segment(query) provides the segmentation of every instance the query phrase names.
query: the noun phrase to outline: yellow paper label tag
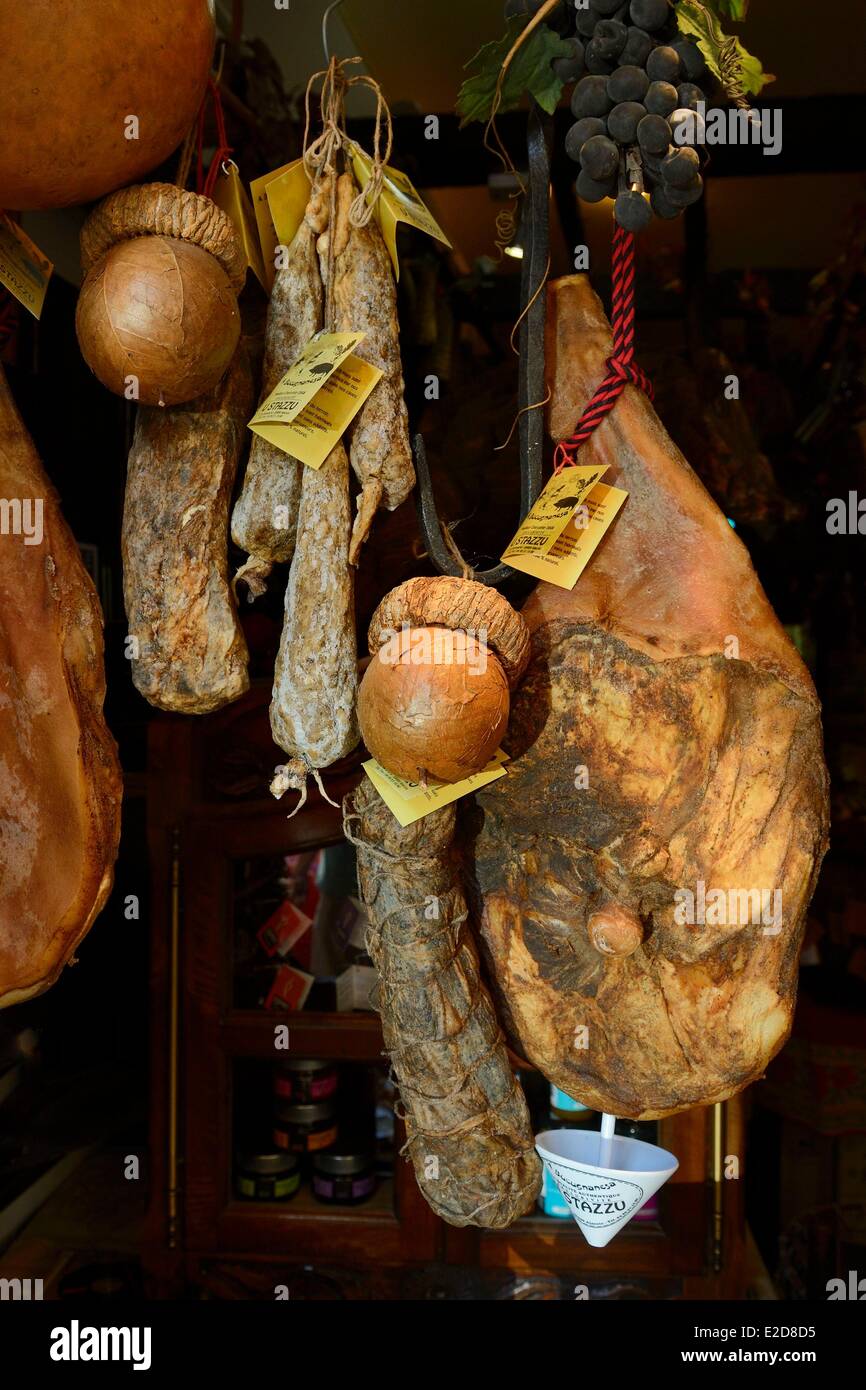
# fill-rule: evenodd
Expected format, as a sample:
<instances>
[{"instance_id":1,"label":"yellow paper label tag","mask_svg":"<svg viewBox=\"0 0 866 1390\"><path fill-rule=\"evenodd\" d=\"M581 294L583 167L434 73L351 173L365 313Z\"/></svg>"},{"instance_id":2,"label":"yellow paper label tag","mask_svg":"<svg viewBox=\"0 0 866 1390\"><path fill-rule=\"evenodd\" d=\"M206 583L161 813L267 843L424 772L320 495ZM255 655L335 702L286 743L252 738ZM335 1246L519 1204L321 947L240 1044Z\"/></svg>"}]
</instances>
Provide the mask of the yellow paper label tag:
<instances>
[{"instance_id":1,"label":"yellow paper label tag","mask_svg":"<svg viewBox=\"0 0 866 1390\"><path fill-rule=\"evenodd\" d=\"M375 213L393 264L395 276L399 280L399 264L396 240L397 225L402 222L412 226L451 248L451 243L407 176L389 165L384 167L385 180L381 195L377 201ZM361 188L365 188L371 177L372 163L366 155L357 145L352 145L352 154L354 172Z\"/></svg>"},{"instance_id":2,"label":"yellow paper label tag","mask_svg":"<svg viewBox=\"0 0 866 1390\"><path fill-rule=\"evenodd\" d=\"M317 469L321 467L383 374L381 370L352 353L339 366L294 419L290 423L257 425L252 428L270 442L310 467Z\"/></svg>"},{"instance_id":3,"label":"yellow paper label tag","mask_svg":"<svg viewBox=\"0 0 866 1390\"><path fill-rule=\"evenodd\" d=\"M506 775L507 755L500 749L482 771L456 783L430 783L426 788L418 783L407 782L384 769L376 760L371 759L363 764L364 770L400 825L404 827Z\"/></svg>"},{"instance_id":4,"label":"yellow paper label tag","mask_svg":"<svg viewBox=\"0 0 866 1390\"><path fill-rule=\"evenodd\" d=\"M322 331L313 336L301 354L280 380L272 392L260 406L250 423L250 428L259 423L289 423L296 417L343 361L353 353L363 340L365 334L354 332L331 333Z\"/></svg>"},{"instance_id":5,"label":"yellow paper label tag","mask_svg":"<svg viewBox=\"0 0 866 1390\"><path fill-rule=\"evenodd\" d=\"M316 335L258 410L250 424L251 429L276 447L316 469L321 466L383 374L381 370L357 356L353 350L363 341L364 333L322 333Z\"/></svg>"},{"instance_id":6,"label":"yellow paper label tag","mask_svg":"<svg viewBox=\"0 0 866 1390\"><path fill-rule=\"evenodd\" d=\"M267 194L268 185L281 178L291 176L305 186L307 201L309 197L310 186L302 160L296 160L254 180L249 187L257 226L268 289L272 288L276 272L275 256L277 245L289 243L277 233Z\"/></svg>"},{"instance_id":7,"label":"yellow paper label tag","mask_svg":"<svg viewBox=\"0 0 866 1390\"><path fill-rule=\"evenodd\" d=\"M535 558L546 553L565 529L572 514L585 502L588 495L607 471L606 467L592 466L568 466L549 480L501 558L509 563L524 556Z\"/></svg>"},{"instance_id":8,"label":"yellow paper label tag","mask_svg":"<svg viewBox=\"0 0 866 1390\"><path fill-rule=\"evenodd\" d=\"M293 240L301 224L310 198L311 184L304 163L300 159L266 184L265 193L272 222L277 238L276 244L288 247Z\"/></svg>"},{"instance_id":9,"label":"yellow paper label tag","mask_svg":"<svg viewBox=\"0 0 866 1390\"><path fill-rule=\"evenodd\" d=\"M237 166L229 160L220 171L212 196L214 202L232 221L241 241L247 265L266 290L270 288L263 261L258 227L252 203L241 180Z\"/></svg>"},{"instance_id":10,"label":"yellow paper label tag","mask_svg":"<svg viewBox=\"0 0 866 1390\"><path fill-rule=\"evenodd\" d=\"M568 467L550 481L501 559L517 570L569 590L573 588L629 494L624 490L596 481L607 469ZM572 477L576 473L588 475L583 480ZM540 507L539 519L533 520Z\"/></svg>"},{"instance_id":11,"label":"yellow paper label tag","mask_svg":"<svg viewBox=\"0 0 866 1390\"><path fill-rule=\"evenodd\" d=\"M30 239L23 230L4 213L0 213L0 281L22 305L38 319L41 315L48 284L53 270L53 264Z\"/></svg>"}]
</instances>

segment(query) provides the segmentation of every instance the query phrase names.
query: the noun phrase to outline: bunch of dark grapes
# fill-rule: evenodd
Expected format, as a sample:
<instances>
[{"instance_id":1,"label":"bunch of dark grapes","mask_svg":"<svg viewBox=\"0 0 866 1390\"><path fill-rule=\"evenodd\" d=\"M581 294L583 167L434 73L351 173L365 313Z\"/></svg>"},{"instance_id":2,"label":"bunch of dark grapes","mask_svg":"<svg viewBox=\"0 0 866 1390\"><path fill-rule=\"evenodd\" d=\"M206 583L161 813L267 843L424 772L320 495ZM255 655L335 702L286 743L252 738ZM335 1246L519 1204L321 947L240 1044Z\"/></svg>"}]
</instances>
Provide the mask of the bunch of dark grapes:
<instances>
[{"instance_id":1,"label":"bunch of dark grapes","mask_svg":"<svg viewBox=\"0 0 866 1390\"><path fill-rule=\"evenodd\" d=\"M571 44L572 55L554 60L554 70L565 83L575 83L570 104L575 120L566 137L566 152L580 167L576 191L584 201L597 202L608 196L615 198L614 213L617 223L628 231L640 231L655 215L669 220L700 198L703 188L699 156L694 147L702 138L697 104L706 98L698 83L707 70L697 43L679 34L673 9L667 0L594 0L585 8L576 8L571 0L563 0L545 20ZM506 0L505 16L536 14L544 0Z\"/></svg>"}]
</instances>

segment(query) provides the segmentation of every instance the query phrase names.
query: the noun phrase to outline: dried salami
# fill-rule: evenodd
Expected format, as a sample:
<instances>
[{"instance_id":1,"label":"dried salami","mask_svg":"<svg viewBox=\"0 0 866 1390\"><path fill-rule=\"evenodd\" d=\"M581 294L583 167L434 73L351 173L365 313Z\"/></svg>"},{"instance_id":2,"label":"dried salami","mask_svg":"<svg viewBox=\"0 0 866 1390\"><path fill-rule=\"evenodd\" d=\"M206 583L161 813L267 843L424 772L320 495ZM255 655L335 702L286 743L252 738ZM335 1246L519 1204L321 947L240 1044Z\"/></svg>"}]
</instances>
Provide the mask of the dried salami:
<instances>
[{"instance_id":1,"label":"dried salami","mask_svg":"<svg viewBox=\"0 0 866 1390\"><path fill-rule=\"evenodd\" d=\"M245 581L253 597L261 593L274 563L288 563L294 553L303 464L262 438L254 434L242 489L232 513L232 539L250 558L235 577ZM316 249L316 236L322 229L322 193L313 194L307 213L288 251L287 263L276 275L268 312L262 380L261 400L267 398L312 337L322 326L323 292Z\"/></svg>"},{"instance_id":2,"label":"dried salami","mask_svg":"<svg viewBox=\"0 0 866 1390\"><path fill-rule=\"evenodd\" d=\"M360 741L356 716L357 674L353 571L347 558L351 522L348 460L342 443L337 444L320 470L304 467L299 516L297 545L290 572L285 601L285 619L277 661L270 716L274 741L305 769L323 769L349 753Z\"/></svg>"},{"instance_id":3,"label":"dried salami","mask_svg":"<svg viewBox=\"0 0 866 1390\"><path fill-rule=\"evenodd\" d=\"M360 331L366 335L357 352L385 373L349 428L350 462L361 486L350 548L350 561L355 564L379 505L393 511L411 493L415 480L409 436L399 340L396 289L390 258L378 226L373 219L364 227L355 226L348 214L358 192L351 174L343 174L338 182L334 288L335 326L338 331Z\"/></svg>"},{"instance_id":4,"label":"dried salami","mask_svg":"<svg viewBox=\"0 0 866 1390\"><path fill-rule=\"evenodd\" d=\"M147 701L158 708L185 713L206 713L237 699L248 687L248 655L228 578L227 534L229 504L254 396L251 367L243 343L221 383L213 392L187 404L168 409L141 407L129 460L122 537L125 602L132 648L133 683Z\"/></svg>"},{"instance_id":5,"label":"dried salami","mask_svg":"<svg viewBox=\"0 0 866 1390\"><path fill-rule=\"evenodd\" d=\"M379 974L378 1003L385 1047L390 1056L406 1114L407 1145L421 1190L434 1211L452 1226L503 1227L522 1215L538 1195L541 1173L524 1095L513 1073L491 998L480 977L478 951L471 931L454 848L455 807L444 807L403 829L366 779L345 802L345 832L358 848L359 884L370 922L368 945Z\"/></svg>"}]
</instances>

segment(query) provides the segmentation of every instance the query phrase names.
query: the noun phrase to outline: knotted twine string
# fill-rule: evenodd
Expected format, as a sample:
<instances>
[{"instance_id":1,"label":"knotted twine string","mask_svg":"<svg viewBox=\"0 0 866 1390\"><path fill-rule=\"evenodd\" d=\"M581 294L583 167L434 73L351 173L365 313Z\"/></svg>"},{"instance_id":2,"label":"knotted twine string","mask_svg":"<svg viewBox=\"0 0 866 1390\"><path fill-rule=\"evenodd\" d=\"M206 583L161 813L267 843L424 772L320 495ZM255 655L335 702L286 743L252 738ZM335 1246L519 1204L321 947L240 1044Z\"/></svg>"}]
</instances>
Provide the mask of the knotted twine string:
<instances>
[{"instance_id":1,"label":"knotted twine string","mask_svg":"<svg viewBox=\"0 0 866 1390\"><path fill-rule=\"evenodd\" d=\"M304 164L314 188L325 174L336 173L336 161L339 150L356 147L346 134L345 98L349 88L363 86L373 91L376 97L376 112L374 122L374 137L370 179L351 205L349 216L350 224L355 227L367 226L385 183L385 167L390 160L393 146L393 129L390 111L379 84L366 73L348 77L345 70L349 65L362 62L360 56L341 60L332 58L328 68L314 73L308 81L305 98L305 129L303 147ZM321 132L315 139L310 139L312 121L311 108L313 88L321 78L320 106ZM382 150L383 130L385 134L385 146Z\"/></svg>"},{"instance_id":2,"label":"knotted twine string","mask_svg":"<svg viewBox=\"0 0 866 1390\"><path fill-rule=\"evenodd\" d=\"M607 362L607 374L586 406L572 434L558 444L555 453L555 473L559 474L564 467L576 464L579 449L612 410L628 383L634 384L652 400L653 389L649 378L634 361L635 327L634 291L635 287L635 236L616 224L613 238L612 261L612 303L611 322L613 338L613 350Z\"/></svg>"},{"instance_id":3,"label":"knotted twine string","mask_svg":"<svg viewBox=\"0 0 866 1390\"><path fill-rule=\"evenodd\" d=\"M308 796L308 777L312 775L323 799L331 805L339 808L339 803L330 798L324 786L319 770L314 767L305 755L291 759L288 763L276 767L269 789L272 795L278 800L290 790L298 791L300 795L298 804L286 819L293 819L306 804Z\"/></svg>"}]
</instances>

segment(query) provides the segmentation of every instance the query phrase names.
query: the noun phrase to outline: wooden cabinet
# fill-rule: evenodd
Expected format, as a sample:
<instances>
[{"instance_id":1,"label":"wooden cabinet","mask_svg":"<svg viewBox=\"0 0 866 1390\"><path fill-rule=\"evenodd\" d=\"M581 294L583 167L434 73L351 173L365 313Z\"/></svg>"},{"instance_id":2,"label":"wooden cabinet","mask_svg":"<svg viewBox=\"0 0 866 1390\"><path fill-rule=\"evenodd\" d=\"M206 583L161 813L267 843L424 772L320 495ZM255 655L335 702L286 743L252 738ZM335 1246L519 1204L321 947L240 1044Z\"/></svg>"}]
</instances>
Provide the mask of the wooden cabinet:
<instances>
[{"instance_id":1,"label":"wooden cabinet","mask_svg":"<svg viewBox=\"0 0 866 1390\"><path fill-rule=\"evenodd\" d=\"M742 1168L740 1105L694 1111L660 1122L660 1142L678 1155L680 1170L662 1192L658 1222L630 1226L604 1251L588 1247L574 1224L537 1214L499 1232L449 1228L434 1216L419 1193L410 1164L397 1156L392 1181L383 1183L373 1200L357 1208L322 1207L305 1191L282 1205L240 1201L233 1193L233 1111L239 1066L258 1059L264 1067L275 1062L275 1025L288 1025L290 1055L385 1066L379 1020L373 1013L301 1012L277 1015L238 1001L233 970L233 908L236 865L262 857L298 854L342 841L341 814L313 788L304 810L289 820L287 808L260 795L281 756L269 738L266 688L255 688L231 709L198 721L158 717L150 727L148 818L154 911L151 962L151 1201L148 1228L148 1266L157 1290L167 1291L191 1282L219 1297L269 1296L281 1270L326 1265L337 1285L344 1275L352 1297L400 1295L400 1271L455 1267L488 1272L494 1288L496 1271L551 1272L578 1283L623 1282L660 1296L736 1296L741 1280L743 1222L740 1181L713 1182L713 1162L733 1154ZM349 759L324 778L328 795L337 803L362 774L358 759ZM405 1137L397 1121L395 1150Z\"/></svg>"}]
</instances>

